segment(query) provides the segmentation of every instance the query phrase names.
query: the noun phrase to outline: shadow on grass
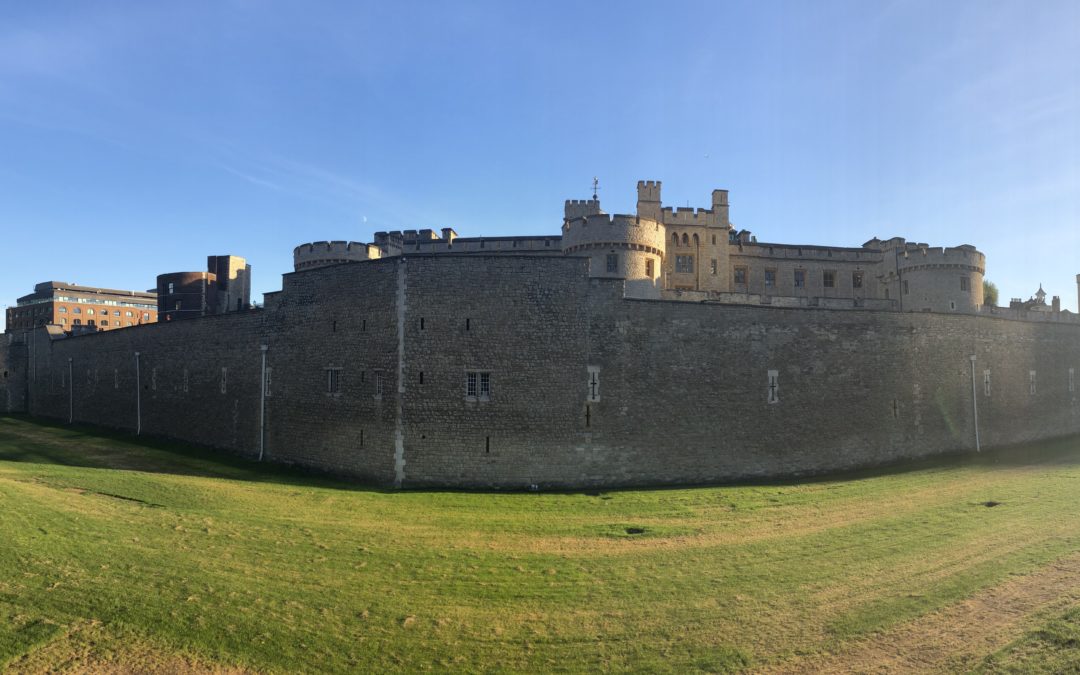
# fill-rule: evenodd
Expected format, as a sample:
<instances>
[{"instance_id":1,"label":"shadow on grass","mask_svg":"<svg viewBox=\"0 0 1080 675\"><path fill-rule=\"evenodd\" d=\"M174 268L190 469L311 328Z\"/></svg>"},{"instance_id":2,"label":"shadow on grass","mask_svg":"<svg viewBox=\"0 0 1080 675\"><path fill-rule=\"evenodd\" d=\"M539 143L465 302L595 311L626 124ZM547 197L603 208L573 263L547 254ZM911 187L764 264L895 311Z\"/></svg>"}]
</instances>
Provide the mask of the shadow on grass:
<instances>
[{"instance_id":1,"label":"shadow on grass","mask_svg":"<svg viewBox=\"0 0 1080 675\"><path fill-rule=\"evenodd\" d=\"M131 433L78 424L69 424L21 415L0 415L0 461L25 462L194 476L357 491L396 493L403 491L379 486L359 479L346 479L306 467L258 462L221 450L153 437L135 437ZM904 459L863 468L786 477L765 477L713 483L543 489L545 493L584 494L597 497L620 491L655 491L709 487L756 486L790 486L865 479L918 472L964 468L1011 468L1052 464L1080 466L1080 436L1068 436L1048 440L1000 447L978 453L968 451L948 453L917 459ZM491 493L528 492L528 487L517 489L408 488L404 491Z\"/></svg>"},{"instance_id":2,"label":"shadow on grass","mask_svg":"<svg viewBox=\"0 0 1080 675\"><path fill-rule=\"evenodd\" d=\"M394 491L358 480L350 481L315 470L289 465L260 462L221 450L148 436L134 436L130 433L81 424L70 424L22 415L0 415L0 461L48 464L66 466L133 471L358 491L389 492Z\"/></svg>"}]
</instances>

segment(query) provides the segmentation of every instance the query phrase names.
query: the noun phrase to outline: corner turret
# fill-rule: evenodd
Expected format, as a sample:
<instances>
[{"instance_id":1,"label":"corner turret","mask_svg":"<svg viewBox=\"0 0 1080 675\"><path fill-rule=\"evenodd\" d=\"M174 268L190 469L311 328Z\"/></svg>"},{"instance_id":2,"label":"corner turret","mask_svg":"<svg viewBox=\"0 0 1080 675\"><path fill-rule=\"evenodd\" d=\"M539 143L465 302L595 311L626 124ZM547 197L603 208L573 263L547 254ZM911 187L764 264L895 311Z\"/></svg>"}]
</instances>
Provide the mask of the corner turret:
<instances>
[{"instance_id":1,"label":"corner turret","mask_svg":"<svg viewBox=\"0 0 1080 675\"><path fill-rule=\"evenodd\" d=\"M653 181L638 181L637 186L638 197L637 206L637 215L641 218L645 218L656 221L661 221L661 181Z\"/></svg>"}]
</instances>

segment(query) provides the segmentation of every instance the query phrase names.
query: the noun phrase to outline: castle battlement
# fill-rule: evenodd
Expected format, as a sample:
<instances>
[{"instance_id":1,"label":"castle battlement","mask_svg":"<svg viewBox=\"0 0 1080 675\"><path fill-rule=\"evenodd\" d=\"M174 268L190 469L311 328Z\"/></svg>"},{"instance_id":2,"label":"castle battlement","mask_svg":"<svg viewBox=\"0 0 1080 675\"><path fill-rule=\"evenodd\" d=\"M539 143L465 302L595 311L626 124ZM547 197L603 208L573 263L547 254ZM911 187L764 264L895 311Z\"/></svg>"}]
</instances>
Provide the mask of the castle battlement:
<instances>
[{"instance_id":1,"label":"castle battlement","mask_svg":"<svg viewBox=\"0 0 1080 675\"><path fill-rule=\"evenodd\" d=\"M727 223L722 223L718 213L711 209L687 207L682 208L676 207L662 207L661 211L663 224L670 226L722 227Z\"/></svg>"},{"instance_id":2,"label":"castle battlement","mask_svg":"<svg viewBox=\"0 0 1080 675\"><path fill-rule=\"evenodd\" d=\"M924 244L907 244L897 261L898 267L902 270L915 267L932 266L966 266L983 273L986 262L985 255L970 245L962 245L954 247L931 247Z\"/></svg>"},{"instance_id":3,"label":"castle battlement","mask_svg":"<svg viewBox=\"0 0 1080 675\"><path fill-rule=\"evenodd\" d=\"M564 210L564 219L574 219L603 213L600 207L600 203L598 199L581 200L568 200L565 201Z\"/></svg>"},{"instance_id":4,"label":"castle battlement","mask_svg":"<svg viewBox=\"0 0 1080 675\"><path fill-rule=\"evenodd\" d=\"M632 215L619 214L611 215L601 213L565 221L563 228L562 244L564 252L568 253L587 247L601 246L647 250L658 256L663 257L665 242L665 230L662 224L656 221Z\"/></svg>"},{"instance_id":5,"label":"castle battlement","mask_svg":"<svg viewBox=\"0 0 1080 675\"><path fill-rule=\"evenodd\" d=\"M301 244L293 249L294 270L308 269L347 262L355 262L379 258L383 255L378 247L360 242L339 240L341 241L320 241Z\"/></svg>"}]
</instances>

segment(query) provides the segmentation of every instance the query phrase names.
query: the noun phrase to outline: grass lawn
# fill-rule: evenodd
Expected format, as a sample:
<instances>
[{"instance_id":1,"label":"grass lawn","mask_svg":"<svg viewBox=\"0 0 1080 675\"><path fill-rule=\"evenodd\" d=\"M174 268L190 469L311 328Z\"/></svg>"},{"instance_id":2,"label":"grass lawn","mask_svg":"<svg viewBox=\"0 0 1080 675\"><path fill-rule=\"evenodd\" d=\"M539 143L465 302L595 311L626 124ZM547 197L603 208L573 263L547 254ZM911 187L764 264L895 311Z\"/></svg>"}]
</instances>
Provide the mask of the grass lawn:
<instances>
[{"instance_id":1,"label":"grass lawn","mask_svg":"<svg viewBox=\"0 0 1080 675\"><path fill-rule=\"evenodd\" d=\"M120 665L141 671L371 672L390 670L546 671L641 670L681 672L792 668L889 634L894 627L931 616L964 600L1080 552L1080 439L1072 438L970 457L798 483L584 493L389 492L319 479L187 448L0 416L0 667L20 672L109 670ZM1053 615L1035 616L999 648L958 656L948 669L1026 670L1054 665L1046 640L1077 640L1079 620L1071 600ZM1067 575L1057 575L1064 597L1074 590Z\"/></svg>"}]
</instances>

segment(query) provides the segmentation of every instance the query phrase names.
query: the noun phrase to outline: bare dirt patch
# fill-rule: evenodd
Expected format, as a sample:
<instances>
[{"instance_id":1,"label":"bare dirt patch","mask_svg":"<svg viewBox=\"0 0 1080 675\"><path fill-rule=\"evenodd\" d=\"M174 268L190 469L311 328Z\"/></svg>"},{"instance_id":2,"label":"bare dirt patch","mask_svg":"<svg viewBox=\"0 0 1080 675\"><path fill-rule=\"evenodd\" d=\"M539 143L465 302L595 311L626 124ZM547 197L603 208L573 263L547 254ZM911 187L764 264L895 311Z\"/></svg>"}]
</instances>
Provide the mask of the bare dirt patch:
<instances>
[{"instance_id":1,"label":"bare dirt patch","mask_svg":"<svg viewBox=\"0 0 1080 675\"><path fill-rule=\"evenodd\" d=\"M763 669L770 673L858 673L955 672L975 667L987 655L1005 646L1038 622L1038 616L1080 603L1080 553L1062 558L1031 574L1013 577L999 585L982 591L958 603L851 644L835 653L811 657Z\"/></svg>"}]
</instances>

